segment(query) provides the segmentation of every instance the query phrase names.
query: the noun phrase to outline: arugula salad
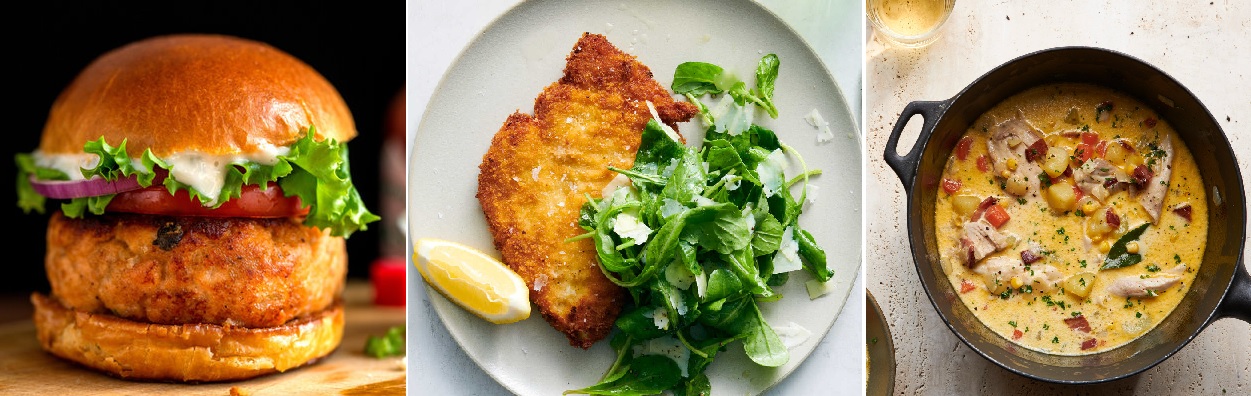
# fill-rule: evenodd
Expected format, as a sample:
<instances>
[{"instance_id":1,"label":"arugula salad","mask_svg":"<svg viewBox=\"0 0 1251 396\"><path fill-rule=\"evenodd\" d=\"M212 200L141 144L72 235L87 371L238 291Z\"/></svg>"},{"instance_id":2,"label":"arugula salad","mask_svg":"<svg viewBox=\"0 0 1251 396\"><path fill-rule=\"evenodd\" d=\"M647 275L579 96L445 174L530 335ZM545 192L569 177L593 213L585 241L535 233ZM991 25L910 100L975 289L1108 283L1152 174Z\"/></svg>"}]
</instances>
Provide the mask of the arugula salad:
<instances>
[{"instance_id":1,"label":"arugula salad","mask_svg":"<svg viewBox=\"0 0 1251 396\"><path fill-rule=\"evenodd\" d=\"M626 288L631 298L615 323L618 330L609 343L618 356L598 383L566 394L641 395L671 391L678 395L710 395L711 386L705 370L719 353L740 341L749 359L762 366L779 367L790 359L789 351L775 328L765 321L760 306L783 298L774 288L787 283L793 271L807 271L809 291L832 278L825 253L799 221L808 192L808 179L821 171L808 169L799 153L779 140L775 132L753 123L757 108L777 119L773 95L779 67L779 57L768 53L757 64L754 89L719 66L701 62L685 62L676 68L671 89L700 107L700 121L707 130L702 142L687 147L677 133L654 117L645 127L635 161L630 169L610 168L619 174L600 199L586 198L578 224L588 232L570 240L593 238L602 272L612 281ZM785 172L792 157L803 167L801 173L787 180ZM716 103L709 106L699 100L706 96ZM792 193L792 186L798 187L798 196Z\"/></svg>"}]
</instances>

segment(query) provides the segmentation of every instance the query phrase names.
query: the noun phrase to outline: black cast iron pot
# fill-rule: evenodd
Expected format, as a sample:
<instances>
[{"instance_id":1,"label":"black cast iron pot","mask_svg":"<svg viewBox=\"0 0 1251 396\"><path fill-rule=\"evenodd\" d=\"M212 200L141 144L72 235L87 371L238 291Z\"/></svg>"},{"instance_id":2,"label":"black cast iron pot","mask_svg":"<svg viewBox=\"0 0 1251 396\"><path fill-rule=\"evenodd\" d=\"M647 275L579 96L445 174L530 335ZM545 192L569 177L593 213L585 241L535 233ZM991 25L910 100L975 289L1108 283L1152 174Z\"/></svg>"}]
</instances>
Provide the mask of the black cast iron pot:
<instances>
[{"instance_id":1,"label":"black cast iron pot","mask_svg":"<svg viewBox=\"0 0 1251 396\"><path fill-rule=\"evenodd\" d=\"M907 229L916 268L923 286L939 315L960 340L985 358L1014 373L1046 382L1078 384L1105 382L1138 374L1170 357L1217 319L1229 317L1251 322L1251 277L1243 260L1246 216L1245 192L1233 150L1217 121L1192 93L1161 70L1128 55L1104 49L1085 47L1061 47L1031 53L1003 64L980 77L954 97L943 101L916 101L908 104L892 130L883 158L901 179L907 196ZM1008 97L1035 86L1060 82L1090 83L1118 90L1145 102L1170 124L1195 155L1209 198L1209 229L1204 258L1190 290L1175 309L1159 326L1121 347L1092 355L1070 356L1046 354L1018 346L985 327L962 302L942 270L935 236L934 207L942 171L959 138L980 115ZM910 117L920 114L924 120L918 141L907 155L897 155L898 140Z\"/></svg>"}]
</instances>

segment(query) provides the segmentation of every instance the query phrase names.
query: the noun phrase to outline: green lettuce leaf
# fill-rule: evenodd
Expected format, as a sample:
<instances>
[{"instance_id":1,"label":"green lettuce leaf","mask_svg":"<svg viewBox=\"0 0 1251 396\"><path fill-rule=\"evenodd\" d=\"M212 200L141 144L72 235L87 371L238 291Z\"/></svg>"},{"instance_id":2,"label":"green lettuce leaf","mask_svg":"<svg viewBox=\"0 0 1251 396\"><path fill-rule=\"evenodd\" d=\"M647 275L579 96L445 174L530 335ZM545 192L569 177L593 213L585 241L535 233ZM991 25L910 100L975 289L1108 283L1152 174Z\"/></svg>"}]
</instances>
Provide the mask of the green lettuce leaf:
<instances>
[{"instance_id":1,"label":"green lettuce leaf","mask_svg":"<svg viewBox=\"0 0 1251 396\"><path fill-rule=\"evenodd\" d=\"M315 129L310 127L304 137L292 145L288 154L279 156L272 166L249 161L232 164L225 177L225 182L215 201L189 185L176 180L173 176L165 178L163 185L171 195L182 189L204 206L215 208L241 195L243 185L255 185L265 189L272 182L277 182L286 197L298 196L309 212L304 221L305 225L331 230L331 235L349 237L353 232L366 230L368 223L380 220L379 216L369 212L351 180L347 146L332 139L314 141ZM116 146L111 146L102 138L84 144L84 153L97 155L101 160L94 168L80 170L85 178L101 177L109 181L134 176L142 187L152 186L159 168L168 172L172 166L146 150L135 160L127 154L126 139ZM29 181L31 175L44 180L69 180L68 175L54 169L37 167L31 154L23 153L15 157L19 169L17 183L18 205L25 212L44 212L46 198L36 193ZM114 195L72 198L61 205L62 212L69 218L79 218L88 213L102 215Z\"/></svg>"}]
</instances>

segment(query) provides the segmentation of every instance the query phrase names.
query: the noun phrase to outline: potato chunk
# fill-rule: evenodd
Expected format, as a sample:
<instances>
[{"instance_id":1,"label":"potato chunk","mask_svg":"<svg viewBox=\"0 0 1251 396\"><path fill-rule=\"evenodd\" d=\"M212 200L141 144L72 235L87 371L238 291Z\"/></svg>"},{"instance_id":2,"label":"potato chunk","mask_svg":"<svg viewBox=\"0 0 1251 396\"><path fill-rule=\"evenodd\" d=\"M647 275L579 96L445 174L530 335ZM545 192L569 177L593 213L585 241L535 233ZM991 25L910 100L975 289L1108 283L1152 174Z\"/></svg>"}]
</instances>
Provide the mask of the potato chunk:
<instances>
[{"instance_id":1,"label":"potato chunk","mask_svg":"<svg viewBox=\"0 0 1251 396\"><path fill-rule=\"evenodd\" d=\"M1064 286L1065 292L1073 294L1083 298L1089 296L1091 290L1095 279L1095 273L1085 272L1071 276L1064 281Z\"/></svg>"},{"instance_id":2,"label":"potato chunk","mask_svg":"<svg viewBox=\"0 0 1251 396\"><path fill-rule=\"evenodd\" d=\"M1051 185L1046 191L1045 197L1051 207L1058 211L1070 211L1076 208L1077 199L1074 187L1071 183L1066 180Z\"/></svg>"}]
</instances>

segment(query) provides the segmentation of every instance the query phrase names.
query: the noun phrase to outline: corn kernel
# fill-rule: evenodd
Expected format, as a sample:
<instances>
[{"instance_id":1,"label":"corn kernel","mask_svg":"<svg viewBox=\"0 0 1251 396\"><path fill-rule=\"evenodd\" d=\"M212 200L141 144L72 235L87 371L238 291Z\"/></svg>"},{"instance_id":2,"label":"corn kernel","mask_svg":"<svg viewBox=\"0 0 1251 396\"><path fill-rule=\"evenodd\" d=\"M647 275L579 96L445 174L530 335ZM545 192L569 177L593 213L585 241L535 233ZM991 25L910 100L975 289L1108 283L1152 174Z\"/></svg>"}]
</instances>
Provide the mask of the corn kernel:
<instances>
[{"instance_id":1,"label":"corn kernel","mask_svg":"<svg viewBox=\"0 0 1251 396\"><path fill-rule=\"evenodd\" d=\"M1023 286L1023 281L1018 277L1015 277L1011 278L1010 282L1013 288L1019 288Z\"/></svg>"},{"instance_id":2,"label":"corn kernel","mask_svg":"<svg viewBox=\"0 0 1251 396\"><path fill-rule=\"evenodd\" d=\"M1000 176L1006 179L1007 177L1008 179L1011 175L1011 172L1007 170L1004 170L1000 172Z\"/></svg>"},{"instance_id":3,"label":"corn kernel","mask_svg":"<svg viewBox=\"0 0 1251 396\"><path fill-rule=\"evenodd\" d=\"M1133 254L1137 254L1139 251L1139 245L1137 241L1131 241L1126 244L1126 251L1129 253Z\"/></svg>"},{"instance_id":4,"label":"corn kernel","mask_svg":"<svg viewBox=\"0 0 1251 396\"><path fill-rule=\"evenodd\" d=\"M1090 238L1092 242L1097 243L1103 241L1105 237L1105 234L1098 233L1094 233L1089 235L1089 239Z\"/></svg>"},{"instance_id":5,"label":"corn kernel","mask_svg":"<svg viewBox=\"0 0 1251 396\"><path fill-rule=\"evenodd\" d=\"M1097 204L1093 201L1089 200L1083 204L1082 211L1088 215L1092 215L1094 211L1098 208Z\"/></svg>"},{"instance_id":6,"label":"corn kernel","mask_svg":"<svg viewBox=\"0 0 1251 396\"><path fill-rule=\"evenodd\" d=\"M1099 248L1102 253L1107 253L1110 249L1110 243L1106 240L1104 240L1101 244L1100 242Z\"/></svg>"},{"instance_id":7,"label":"corn kernel","mask_svg":"<svg viewBox=\"0 0 1251 396\"><path fill-rule=\"evenodd\" d=\"M1009 170L1015 171L1017 169L1018 165L1017 160L1014 158L1008 158L1006 164Z\"/></svg>"}]
</instances>

